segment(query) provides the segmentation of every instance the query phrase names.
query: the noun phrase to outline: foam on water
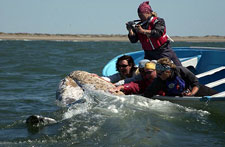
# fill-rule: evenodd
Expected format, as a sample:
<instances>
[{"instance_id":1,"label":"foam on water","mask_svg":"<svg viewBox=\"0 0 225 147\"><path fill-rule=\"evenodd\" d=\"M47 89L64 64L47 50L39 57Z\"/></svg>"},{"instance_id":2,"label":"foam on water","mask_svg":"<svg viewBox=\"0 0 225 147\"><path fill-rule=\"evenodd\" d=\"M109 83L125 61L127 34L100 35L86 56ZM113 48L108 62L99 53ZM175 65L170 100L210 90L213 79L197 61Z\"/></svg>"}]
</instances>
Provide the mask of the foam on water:
<instances>
[{"instance_id":1,"label":"foam on water","mask_svg":"<svg viewBox=\"0 0 225 147\"><path fill-rule=\"evenodd\" d=\"M158 145L162 143L160 143L160 136L165 138L164 139L168 142L180 136L170 136L178 130L181 132L186 130L178 126L185 126L191 129L193 122L196 125L207 125L206 120L209 114L207 111L203 111L185 107L166 101L154 100L145 98L145 97L133 95L129 96L115 96L108 93L103 92L90 89L86 89L85 92L86 98L88 99L86 104L90 105L84 110L85 105L83 104L75 105L69 109L64 115L65 118L70 118L69 128L66 132L67 136L69 134L79 139L80 138L87 139L94 136L100 132L106 135L102 138L100 136L99 140L109 137L111 133L106 132L110 131L115 133L119 135L114 139L125 139L130 132L131 138L135 136L133 133L134 130L151 130L150 136L158 136L152 141ZM185 122L184 124L180 124L180 122ZM143 134L147 135L148 131ZM170 127L175 130L169 129ZM106 126L107 130L104 130ZM82 105L84 107L79 107ZM164 128L164 130L160 129ZM128 134L124 133L127 132ZM184 133L177 133L180 134Z\"/></svg>"},{"instance_id":2,"label":"foam on water","mask_svg":"<svg viewBox=\"0 0 225 147\"><path fill-rule=\"evenodd\" d=\"M83 104L77 104L69 108L67 112L64 115L64 119L67 119L79 114L86 113L88 113L88 111L98 110L101 114L107 114L107 116L116 116L125 117L129 111L137 112L139 111L143 111L149 113L154 113L159 114L159 116L165 117L170 116L170 118L173 118L174 114L179 113L177 114L182 115L181 113L187 114L190 115L194 115L198 117L207 117L210 113L206 111L198 110L197 110L193 108L189 108L176 104L167 101L163 101L150 99L140 96L135 95L123 96L117 96L101 91L93 90L91 87L90 89L86 87L85 90L85 96L84 98L88 101Z\"/></svg>"}]
</instances>

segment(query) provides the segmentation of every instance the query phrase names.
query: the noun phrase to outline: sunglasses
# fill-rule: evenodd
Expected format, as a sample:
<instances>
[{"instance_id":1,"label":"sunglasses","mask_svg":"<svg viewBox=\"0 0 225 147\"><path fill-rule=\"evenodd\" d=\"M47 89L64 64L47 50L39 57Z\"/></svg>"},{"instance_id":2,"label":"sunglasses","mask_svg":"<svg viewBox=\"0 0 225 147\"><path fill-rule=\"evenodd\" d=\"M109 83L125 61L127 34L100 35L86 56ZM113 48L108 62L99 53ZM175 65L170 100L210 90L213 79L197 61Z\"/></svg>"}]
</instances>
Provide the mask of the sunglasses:
<instances>
[{"instance_id":1,"label":"sunglasses","mask_svg":"<svg viewBox=\"0 0 225 147\"><path fill-rule=\"evenodd\" d=\"M120 67L124 68L130 65L117 65Z\"/></svg>"},{"instance_id":2,"label":"sunglasses","mask_svg":"<svg viewBox=\"0 0 225 147\"><path fill-rule=\"evenodd\" d=\"M163 72L167 70L170 70L171 69L170 66L157 63L156 66L157 74L159 72Z\"/></svg>"}]
</instances>

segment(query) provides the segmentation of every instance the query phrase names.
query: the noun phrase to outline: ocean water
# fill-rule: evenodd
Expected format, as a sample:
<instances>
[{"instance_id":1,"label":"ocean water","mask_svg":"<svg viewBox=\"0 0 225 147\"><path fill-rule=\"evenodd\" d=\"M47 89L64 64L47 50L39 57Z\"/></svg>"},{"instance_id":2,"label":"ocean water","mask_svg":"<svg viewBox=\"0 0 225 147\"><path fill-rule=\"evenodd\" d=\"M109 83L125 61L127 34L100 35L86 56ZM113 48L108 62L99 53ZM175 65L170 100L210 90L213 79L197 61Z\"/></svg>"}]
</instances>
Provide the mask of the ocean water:
<instances>
[{"instance_id":1,"label":"ocean water","mask_svg":"<svg viewBox=\"0 0 225 147\"><path fill-rule=\"evenodd\" d=\"M60 106L56 100L56 91L60 80L72 71L77 70L83 70L100 75L105 64L114 57L120 54L133 51L137 51L141 49L140 44L132 44L128 42L83 42L49 41L13 41L1 40L0 43L0 140L0 146L100 146L202 146L225 146L225 115L219 115L204 111L186 107L166 101L152 100L139 96L129 96L119 97L91 91L87 91L85 95L90 103L78 104L69 108ZM29 116L35 114L45 116L57 119L58 123L36 128L31 128L27 127L24 121ZM225 42L202 43L176 42L171 45L175 47L184 46L225 47Z\"/></svg>"}]
</instances>

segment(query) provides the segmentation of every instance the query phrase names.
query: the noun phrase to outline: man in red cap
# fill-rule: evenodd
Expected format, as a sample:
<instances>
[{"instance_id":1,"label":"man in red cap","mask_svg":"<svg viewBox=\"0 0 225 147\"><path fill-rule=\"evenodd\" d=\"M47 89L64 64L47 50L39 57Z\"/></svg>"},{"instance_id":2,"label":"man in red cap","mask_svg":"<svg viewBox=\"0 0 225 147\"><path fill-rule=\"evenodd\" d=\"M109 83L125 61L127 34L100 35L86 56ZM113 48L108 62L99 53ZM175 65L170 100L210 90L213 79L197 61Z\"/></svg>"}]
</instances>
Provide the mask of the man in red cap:
<instances>
[{"instance_id":1,"label":"man in red cap","mask_svg":"<svg viewBox=\"0 0 225 147\"><path fill-rule=\"evenodd\" d=\"M145 59L153 60L157 60L164 57L167 57L173 61L175 65L180 66L181 66L181 63L177 57L175 53L170 46L170 42L169 38L166 33L166 28L164 19L162 18L157 17L157 15L152 9L148 1L141 3L138 8L138 15L140 19L141 22L136 25L135 24L135 28L128 23L126 24L128 32L129 32L128 37L131 43L137 43L139 40L145 53Z\"/></svg>"}]
</instances>

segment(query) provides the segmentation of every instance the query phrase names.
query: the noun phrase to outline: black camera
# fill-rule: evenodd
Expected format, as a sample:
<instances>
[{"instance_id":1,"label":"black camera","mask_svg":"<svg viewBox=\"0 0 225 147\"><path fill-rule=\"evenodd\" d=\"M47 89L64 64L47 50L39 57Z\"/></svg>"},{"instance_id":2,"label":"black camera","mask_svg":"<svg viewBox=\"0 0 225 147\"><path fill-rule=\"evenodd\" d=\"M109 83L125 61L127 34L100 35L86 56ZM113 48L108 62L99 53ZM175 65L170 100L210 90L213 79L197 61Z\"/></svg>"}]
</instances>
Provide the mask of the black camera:
<instances>
[{"instance_id":1,"label":"black camera","mask_svg":"<svg viewBox=\"0 0 225 147\"><path fill-rule=\"evenodd\" d=\"M127 22L127 25L133 29L136 29L134 28L138 25L142 26L146 24L148 21L141 22L141 20L135 20Z\"/></svg>"},{"instance_id":2,"label":"black camera","mask_svg":"<svg viewBox=\"0 0 225 147\"><path fill-rule=\"evenodd\" d=\"M136 25L135 21L130 21L126 23L128 24L127 25L133 29L134 29Z\"/></svg>"}]
</instances>

